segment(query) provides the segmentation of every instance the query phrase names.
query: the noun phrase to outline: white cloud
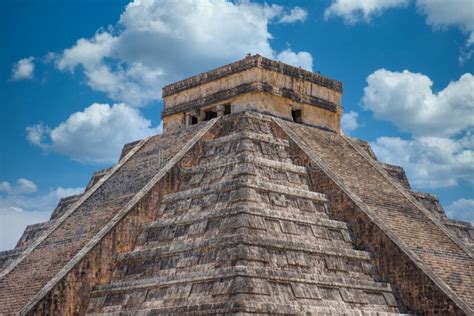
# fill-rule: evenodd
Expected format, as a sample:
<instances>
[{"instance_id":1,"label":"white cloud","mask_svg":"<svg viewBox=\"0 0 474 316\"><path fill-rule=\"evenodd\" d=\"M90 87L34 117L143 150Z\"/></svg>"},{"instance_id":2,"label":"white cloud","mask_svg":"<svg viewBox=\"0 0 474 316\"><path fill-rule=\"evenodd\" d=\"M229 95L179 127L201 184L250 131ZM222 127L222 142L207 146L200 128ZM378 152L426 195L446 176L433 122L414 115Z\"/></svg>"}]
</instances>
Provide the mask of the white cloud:
<instances>
[{"instance_id":1,"label":"white cloud","mask_svg":"<svg viewBox=\"0 0 474 316\"><path fill-rule=\"evenodd\" d=\"M452 218L460 220L470 222L474 226L474 199L466 199L462 198L455 201L446 207L446 212L449 218Z\"/></svg>"},{"instance_id":2,"label":"white cloud","mask_svg":"<svg viewBox=\"0 0 474 316\"><path fill-rule=\"evenodd\" d=\"M270 44L272 36L268 30L269 23L291 23L304 20L307 12L297 7L290 10L278 5L257 4L247 1L232 2L223 0L198 0L194 1L150 0L140 1L136 0L127 6L115 28L108 31L100 30L90 39L80 39L73 47L66 49L55 58L58 69L74 71L78 66L84 71L89 86L95 90L104 92L114 100L134 106L139 106L161 98L161 89L163 85L196 73L242 58L248 53L257 53L270 58L281 57L295 65L311 69L312 59L310 53L286 51L279 54L273 50Z\"/></svg>"},{"instance_id":3,"label":"white cloud","mask_svg":"<svg viewBox=\"0 0 474 316\"><path fill-rule=\"evenodd\" d=\"M11 80L17 80L32 79L34 75L34 71L35 67L34 62L33 64L34 58L32 57L27 57L29 58L20 59L17 63L13 64Z\"/></svg>"},{"instance_id":4,"label":"white cloud","mask_svg":"<svg viewBox=\"0 0 474 316\"><path fill-rule=\"evenodd\" d=\"M38 188L37 187L35 183L27 179L21 178L17 180L17 184L14 188L15 191L19 193L29 193L36 192Z\"/></svg>"},{"instance_id":5,"label":"white cloud","mask_svg":"<svg viewBox=\"0 0 474 316\"><path fill-rule=\"evenodd\" d=\"M464 49L462 49L459 59L461 63L462 63L470 58L474 52L474 2L471 0L452 0L448 1L434 0L417 0L416 4L419 10L422 13L426 15L426 22L434 28L437 29L444 29L451 26L457 27L468 36Z\"/></svg>"},{"instance_id":6,"label":"white cloud","mask_svg":"<svg viewBox=\"0 0 474 316\"><path fill-rule=\"evenodd\" d=\"M456 185L461 178L471 183L474 183L474 136L468 132L462 139L454 139L434 137L421 137L410 140L402 139L398 137L379 137L371 146L380 161L404 167L411 184L416 188L428 188L451 187Z\"/></svg>"},{"instance_id":7,"label":"white cloud","mask_svg":"<svg viewBox=\"0 0 474 316\"><path fill-rule=\"evenodd\" d=\"M300 52L296 53L294 52L290 49L286 49L278 54L277 59L281 61L290 65L300 67L307 70L311 71L312 69L313 63L313 59L311 54L307 52Z\"/></svg>"},{"instance_id":8,"label":"white cloud","mask_svg":"<svg viewBox=\"0 0 474 316\"><path fill-rule=\"evenodd\" d=\"M35 183L27 179L17 179L15 186L6 181L0 182L0 187L9 189L0 192L0 250L12 249L16 244L27 225L47 221L58 202L60 198L84 192L82 188L64 188L60 187L50 190L43 194L36 193L37 187Z\"/></svg>"},{"instance_id":9,"label":"white cloud","mask_svg":"<svg viewBox=\"0 0 474 316\"><path fill-rule=\"evenodd\" d=\"M436 0L416 0L417 7L426 15L426 22L436 28L442 28L450 26L457 26L469 33L474 31L474 4L472 0L452 0L448 1Z\"/></svg>"},{"instance_id":10,"label":"white cloud","mask_svg":"<svg viewBox=\"0 0 474 316\"><path fill-rule=\"evenodd\" d=\"M47 145L45 145L46 138L49 133L50 133L50 129L46 126L44 124L40 123L33 126L30 126L26 128L27 134L27 138L29 142L45 149L47 148Z\"/></svg>"},{"instance_id":11,"label":"white cloud","mask_svg":"<svg viewBox=\"0 0 474 316\"><path fill-rule=\"evenodd\" d=\"M289 12L285 14L280 18L279 23L293 23L301 21L302 22L306 20L307 16L307 11L300 7L294 7L294 8L289 11Z\"/></svg>"},{"instance_id":12,"label":"white cloud","mask_svg":"<svg viewBox=\"0 0 474 316\"><path fill-rule=\"evenodd\" d=\"M394 72L383 69L379 69L367 77L367 86L364 90L363 104L364 108L373 112L375 118L391 122L401 129L420 136L424 135L433 136L447 136L454 135L464 130L472 128L474 124L473 114L474 110L474 75L467 73L461 76L458 81L450 82L448 86L435 94L432 90L433 83L430 78L423 74L410 72L406 70L402 72Z\"/></svg>"},{"instance_id":13,"label":"white cloud","mask_svg":"<svg viewBox=\"0 0 474 316\"><path fill-rule=\"evenodd\" d=\"M94 103L82 112L73 113L66 121L51 129L41 124L27 127L27 140L45 150L49 150L66 155L75 160L83 162L108 163L116 161L122 147L125 143L143 138L161 132L162 127L151 128L151 122L143 117L139 111L124 104L117 104L111 105Z\"/></svg>"},{"instance_id":14,"label":"white cloud","mask_svg":"<svg viewBox=\"0 0 474 316\"><path fill-rule=\"evenodd\" d=\"M344 132L348 133L353 131L357 129L359 126L359 124L357 120L358 118L358 113L353 111L347 113L343 113L343 115L341 119L341 128Z\"/></svg>"},{"instance_id":15,"label":"white cloud","mask_svg":"<svg viewBox=\"0 0 474 316\"><path fill-rule=\"evenodd\" d=\"M76 66L81 65L87 69L92 69L101 64L102 60L105 56L109 56L112 52L113 46L117 39L107 32L99 32L91 39L79 39L73 47L64 50L61 57L57 63L57 67L62 70L67 69L73 71Z\"/></svg>"},{"instance_id":16,"label":"white cloud","mask_svg":"<svg viewBox=\"0 0 474 316\"><path fill-rule=\"evenodd\" d=\"M362 21L369 22L374 16L378 16L384 11L392 8L401 7L405 7L409 2L409 0L333 0L332 4L326 9L324 14L326 19L335 16L343 18L345 23L352 24Z\"/></svg>"},{"instance_id":17,"label":"white cloud","mask_svg":"<svg viewBox=\"0 0 474 316\"><path fill-rule=\"evenodd\" d=\"M3 182L0 182L0 192L9 192L11 190L11 186L9 182L5 181L1 181Z\"/></svg>"},{"instance_id":18,"label":"white cloud","mask_svg":"<svg viewBox=\"0 0 474 316\"><path fill-rule=\"evenodd\" d=\"M0 182L0 193L2 192L10 194L20 194L36 192L38 188L37 187L35 183L27 179L21 178L17 180L15 185L10 184L8 181L4 181Z\"/></svg>"}]
</instances>

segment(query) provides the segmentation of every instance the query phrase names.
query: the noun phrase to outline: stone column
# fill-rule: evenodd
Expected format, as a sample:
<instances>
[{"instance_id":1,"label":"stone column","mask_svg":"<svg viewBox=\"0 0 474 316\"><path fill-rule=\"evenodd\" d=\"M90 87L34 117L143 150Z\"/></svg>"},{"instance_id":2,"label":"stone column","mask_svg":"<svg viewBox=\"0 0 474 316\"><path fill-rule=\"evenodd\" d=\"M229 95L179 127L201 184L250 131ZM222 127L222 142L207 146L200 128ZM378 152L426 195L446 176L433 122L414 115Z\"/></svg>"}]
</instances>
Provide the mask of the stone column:
<instances>
[{"instance_id":1,"label":"stone column","mask_svg":"<svg viewBox=\"0 0 474 316\"><path fill-rule=\"evenodd\" d=\"M191 124L191 114L189 113L185 113L185 126L190 126Z\"/></svg>"},{"instance_id":2,"label":"stone column","mask_svg":"<svg viewBox=\"0 0 474 316\"><path fill-rule=\"evenodd\" d=\"M198 121L201 122L203 122L205 119L205 111L201 110L199 110L199 112L197 113L199 113L197 117L198 117Z\"/></svg>"},{"instance_id":3,"label":"stone column","mask_svg":"<svg viewBox=\"0 0 474 316\"><path fill-rule=\"evenodd\" d=\"M222 105L216 105L214 108L214 110L217 114L218 117L223 116L225 112L225 107Z\"/></svg>"}]
</instances>

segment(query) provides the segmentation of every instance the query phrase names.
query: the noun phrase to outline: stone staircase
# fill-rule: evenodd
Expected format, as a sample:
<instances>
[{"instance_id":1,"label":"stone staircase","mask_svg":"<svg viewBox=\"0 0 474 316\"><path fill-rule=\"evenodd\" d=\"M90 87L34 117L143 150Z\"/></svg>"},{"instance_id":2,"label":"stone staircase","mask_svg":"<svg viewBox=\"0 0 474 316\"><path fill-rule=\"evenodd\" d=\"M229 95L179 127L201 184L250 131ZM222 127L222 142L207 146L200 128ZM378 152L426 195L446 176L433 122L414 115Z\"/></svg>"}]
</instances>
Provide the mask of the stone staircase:
<instances>
[{"instance_id":1,"label":"stone staircase","mask_svg":"<svg viewBox=\"0 0 474 316\"><path fill-rule=\"evenodd\" d=\"M120 254L115 258L116 266L110 283L98 286L92 291L87 313L91 315L108 314L139 315L166 314L293 314L312 313L316 314L375 315L399 313L401 308L390 285L381 281L372 263L370 253L354 249L348 224L333 220L326 194L312 191L307 170L303 162L291 156L288 139L278 137L271 119L262 116L246 115L235 119L231 116L222 121L218 137L204 142L201 158L187 164L185 159L180 163L184 176L179 191L162 197L156 221L145 225L133 251Z\"/></svg>"}]
</instances>

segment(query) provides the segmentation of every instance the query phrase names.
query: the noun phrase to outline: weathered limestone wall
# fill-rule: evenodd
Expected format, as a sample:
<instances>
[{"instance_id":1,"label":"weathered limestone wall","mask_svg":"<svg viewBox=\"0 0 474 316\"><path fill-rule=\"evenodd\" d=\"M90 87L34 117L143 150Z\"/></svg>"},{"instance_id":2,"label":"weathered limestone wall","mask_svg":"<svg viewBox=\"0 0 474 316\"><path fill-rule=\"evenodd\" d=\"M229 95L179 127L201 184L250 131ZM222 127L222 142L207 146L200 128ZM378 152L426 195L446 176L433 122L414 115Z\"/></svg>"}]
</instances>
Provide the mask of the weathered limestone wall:
<instances>
[{"instance_id":1,"label":"weathered limestone wall","mask_svg":"<svg viewBox=\"0 0 474 316\"><path fill-rule=\"evenodd\" d=\"M340 113L335 113L326 109L303 103L283 97L261 92L251 92L237 97L231 101L233 112L240 112L248 110L253 110L259 112L267 113L285 119L292 120L292 110L301 110L302 112L301 123L323 127L337 132L340 128Z\"/></svg>"},{"instance_id":2,"label":"weathered limestone wall","mask_svg":"<svg viewBox=\"0 0 474 316\"><path fill-rule=\"evenodd\" d=\"M173 130L184 127L185 125L185 117L184 113L176 113L165 117L163 117L163 130L167 132Z\"/></svg>"}]
</instances>

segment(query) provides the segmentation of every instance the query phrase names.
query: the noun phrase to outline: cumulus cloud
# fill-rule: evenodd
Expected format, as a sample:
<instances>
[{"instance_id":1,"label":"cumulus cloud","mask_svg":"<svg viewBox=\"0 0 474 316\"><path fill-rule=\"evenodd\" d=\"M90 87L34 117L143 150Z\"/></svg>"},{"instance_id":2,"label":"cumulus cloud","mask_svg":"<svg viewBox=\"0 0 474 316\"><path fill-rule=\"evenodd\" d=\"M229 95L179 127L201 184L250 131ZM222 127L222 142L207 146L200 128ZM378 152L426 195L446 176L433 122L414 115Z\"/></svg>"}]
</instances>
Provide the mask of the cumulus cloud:
<instances>
[{"instance_id":1,"label":"cumulus cloud","mask_svg":"<svg viewBox=\"0 0 474 316\"><path fill-rule=\"evenodd\" d=\"M324 15L326 19L337 16L342 18L345 23L352 24L362 21L369 22L373 17L381 14L386 10L398 7L403 7L408 6L409 0L333 0L332 4L326 9Z\"/></svg>"},{"instance_id":2,"label":"cumulus cloud","mask_svg":"<svg viewBox=\"0 0 474 316\"><path fill-rule=\"evenodd\" d=\"M353 111L347 113L343 113L343 115L341 119L341 128L344 132L349 133L355 130L359 127L358 118L358 113Z\"/></svg>"},{"instance_id":3,"label":"cumulus cloud","mask_svg":"<svg viewBox=\"0 0 474 316\"><path fill-rule=\"evenodd\" d=\"M460 57L461 62L470 58L473 52L474 40L474 2L471 0L456 0L444 1L422 0L417 0L416 4L419 11L426 15L426 23L437 29L443 29L452 26L457 27L468 36L465 48Z\"/></svg>"},{"instance_id":4,"label":"cumulus cloud","mask_svg":"<svg viewBox=\"0 0 474 316\"><path fill-rule=\"evenodd\" d=\"M306 20L307 16L307 11L300 7L294 7L294 8L290 10L287 14L283 14L280 19L278 23L293 23L301 21L302 22Z\"/></svg>"},{"instance_id":5,"label":"cumulus cloud","mask_svg":"<svg viewBox=\"0 0 474 316\"><path fill-rule=\"evenodd\" d=\"M474 137L468 132L462 139L454 139L435 137L421 137L408 140L402 139L398 137L381 137L371 144L373 150L380 161L387 162L391 164L403 166L412 185L416 188L428 188L451 187L457 185L460 178L474 184Z\"/></svg>"},{"instance_id":6,"label":"cumulus cloud","mask_svg":"<svg viewBox=\"0 0 474 316\"><path fill-rule=\"evenodd\" d=\"M116 161L122 147L125 143L143 138L161 132L163 126L152 127L151 122L143 117L139 111L124 104L104 104L94 103L81 112L74 113L65 121L53 129L40 124L27 127L27 139L33 144L45 150L52 151L69 156L73 159L81 162L108 163Z\"/></svg>"},{"instance_id":7,"label":"cumulus cloud","mask_svg":"<svg viewBox=\"0 0 474 316\"><path fill-rule=\"evenodd\" d=\"M290 49L286 49L278 54L277 59L285 63L289 64L293 66L297 66L310 71L312 70L313 63L313 59L311 54L307 52L300 52L296 53L294 52Z\"/></svg>"},{"instance_id":8,"label":"cumulus cloud","mask_svg":"<svg viewBox=\"0 0 474 316\"><path fill-rule=\"evenodd\" d=\"M106 31L101 29L90 39L83 38L78 40L75 45L56 55L55 61L59 69L73 71L80 68L86 76L88 85L95 90L104 92L114 100L134 106L138 106L160 99L163 85L196 73L242 58L248 53L256 53L275 59L279 57L295 65L311 69L312 59L310 53L286 51L278 53L271 48L270 41L272 36L268 30L269 23L292 23L306 19L306 11L297 7L289 9L276 5L258 4L247 1L233 2L222 0L179 1L169 0L136 0L128 5L120 18L116 27Z\"/></svg>"},{"instance_id":9,"label":"cumulus cloud","mask_svg":"<svg viewBox=\"0 0 474 316\"><path fill-rule=\"evenodd\" d=\"M450 82L448 86L435 94L432 89L433 82L428 76L418 73L413 73L406 70L402 72L394 72L383 69L379 69L367 77L367 86L364 90L363 104L364 108L373 112L375 118L392 122L402 130L412 133L418 136L447 136L454 135L467 129L471 129L474 125L473 115L474 111L474 75L467 73L463 75L456 81Z\"/></svg>"},{"instance_id":10,"label":"cumulus cloud","mask_svg":"<svg viewBox=\"0 0 474 316\"><path fill-rule=\"evenodd\" d=\"M36 192L38 188L37 187L35 183L27 179L21 178L16 180L16 184L13 185L6 181L4 181L0 182L0 192L11 194L19 194Z\"/></svg>"},{"instance_id":11,"label":"cumulus cloud","mask_svg":"<svg viewBox=\"0 0 474 316\"><path fill-rule=\"evenodd\" d=\"M38 187L33 181L26 179L18 179L14 185L6 181L0 182L0 188L4 189L0 191L0 250L12 249L16 244L27 225L47 221L58 202L60 198L77 194L83 192L83 188L64 188L60 187L50 190L45 193L37 193Z\"/></svg>"},{"instance_id":12,"label":"cumulus cloud","mask_svg":"<svg viewBox=\"0 0 474 316\"><path fill-rule=\"evenodd\" d=\"M21 59L16 63L13 65L11 79L14 80L19 80L32 79L34 75L34 71L35 67L34 62L33 63L34 59L33 57L29 57L27 58Z\"/></svg>"},{"instance_id":13,"label":"cumulus cloud","mask_svg":"<svg viewBox=\"0 0 474 316\"><path fill-rule=\"evenodd\" d=\"M428 76L418 73L413 73L406 70L402 72L392 72L381 68L367 77L367 84L362 101L364 108L373 112L375 118L391 122L402 130L412 134L412 139L403 139L399 137L380 137L371 145L379 160L404 167L410 181L415 188L435 188L456 186L461 179L474 184L474 139L472 131L474 124L473 116L474 110L474 77L470 74L464 74L456 81L450 82L445 88L438 92L433 92L432 87L433 83Z\"/></svg>"},{"instance_id":14,"label":"cumulus cloud","mask_svg":"<svg viewBox=\"0 0 474 316\"><path fill-rule=\"evenodd\" d=\"M474 226L474 199L466 199L462 198L455 201L446 207L446 212L448 217L460 220L470 222Z\"/></svg>"}]
</instances>

